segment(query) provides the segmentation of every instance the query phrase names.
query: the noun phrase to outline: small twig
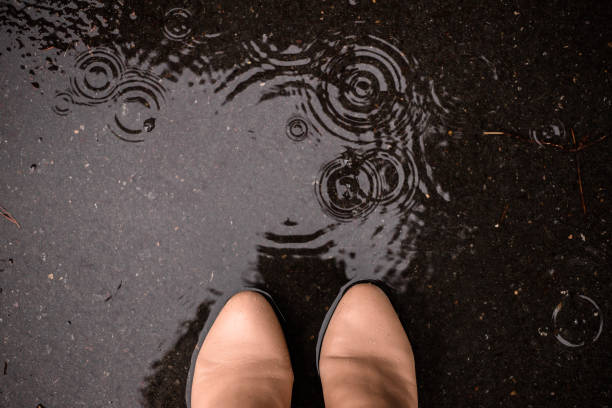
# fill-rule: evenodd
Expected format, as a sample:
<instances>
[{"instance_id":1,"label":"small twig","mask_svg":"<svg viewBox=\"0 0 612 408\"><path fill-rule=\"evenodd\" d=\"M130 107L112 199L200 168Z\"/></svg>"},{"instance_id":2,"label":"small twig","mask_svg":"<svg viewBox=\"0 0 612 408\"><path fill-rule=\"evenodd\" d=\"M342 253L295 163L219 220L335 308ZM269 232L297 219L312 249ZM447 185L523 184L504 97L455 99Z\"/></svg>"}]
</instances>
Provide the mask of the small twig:
<instances>
[{"instance_id":1,"label":"small twig","mask_svg":"<svg viewBox=\"0 0 612 408\"><path fill-rule=\"evenodd\" d=\"M116 289L114 294L110 294L105 300L105 302L107 302L111 300L118 292L121 288L123 283L122 279Z\"/></svg>"},{"instance_id":2,"label":"small twig","mask_svg":"<svg viewBox=\"0 0 612 408\"><path fill-rule=\"evenodd\" d=\"M579 142L577 147L570 149L567 150L570 152L578 152L583 150L589 147L606 139L608 135L604 135L602 136L596 140L590 143L588 143L584 144L582 140Z\"/></svg>"},{"instance_id":3,"label":"small twig","mask_svg":"<svg viewBox=\"0 0 612 408\"><path fill-rule=\"evenodd\" d=\"M575 158L576 163L577 179L578 184L579 188L581 203L584 215L586 215L586 206L584 197L580 163L578 155L578 150L576 150ZM575 149L577 149L577 145L573 128L570 129L573 143Z\"/></svg>"},{"instance_id":4,"label":"small twig","mask_svg":"<svg viewBox=\"0 0 612 408\"><path fill-rule=\"evenodd\" d=\"M608 135L604 135L589 143L587 143L589 136L585 136L582 137L579 143L577 143L573 128L570 128L570 131L572 139L572 145L571 147L553 143L536 141L521 135L503 131L483 131L482 135L499 135L517 138L528 142L551 147L570 153L575 153L575 157L577 177L582 209L585 216L587 212L584 195L580 161L578 154L578 152L582 151L606 139ZM505 209L500 222L502 221L505 214Z\"/></svg>"},{"instance_id":5,"label":"small twig","mask_svg":"<svg viewBox=\"0 0 612 408\"><path fill-rule=\"evenodd\" d=\"M509 203L507 203L504 208L499 221L495 226L497 228L499 228L501 225L506 216L508 208L509 208Z\"/></svg>"},{"instance_id":6,"label":"small twig","mask_svg":"<svg viewBox=\"0 0 612 408\"><path fill-rule=\"evenodd\" d=\"M507 213L507 211L509 207L509 203L507 203L504 208L504 209L500 218L500 225L501 223L505 218Z\"/></svg>"},{"instance_id":7,"label":"small twig","mask_svg":"<svg viewBox=\"0 0 612 408\"><path fill-rule=\"evenodd\" d=\"M540 145L554 147L561 150L566 150L566 148L562 145L549 142L543 142L539 141L537 142L530 138L521 135L508 132L500 131L485 131L481 133L484 135L500 135L504 136L513 137L524 141L533 144L538 144Z\"/></svg>"},{"instance_id":8,"label":"small twig","mask_svg":"<svg viewBox=\"0 0 612 408\"><path fill-rule=\"evenodd\" d=\"M19 223L7 210L0 206L0 214L8 220L13 223L19 228L21 228L21 226Z\"/></svg>"},{"instance_id":9,"label":"small twig","mask_svg":"<svg viewBox=\"0 0 612 408\"><path fill-rule=\"evenodd\" d=\"M536 141L532 139L519 134L501 131L483 131L482 134L485 135L498 135L512 137L522 140L529 143L556 148L556 149L568 152L576 152L584 150L592 146L597 143L601 142L607 138L607 135L603 135L594 141L589 143L584 143L585 140L588 140L588 137L583 138L578 144L574 143L573 147L570 147L555 143L542 141Z\"/></svg>"}]
</instances>

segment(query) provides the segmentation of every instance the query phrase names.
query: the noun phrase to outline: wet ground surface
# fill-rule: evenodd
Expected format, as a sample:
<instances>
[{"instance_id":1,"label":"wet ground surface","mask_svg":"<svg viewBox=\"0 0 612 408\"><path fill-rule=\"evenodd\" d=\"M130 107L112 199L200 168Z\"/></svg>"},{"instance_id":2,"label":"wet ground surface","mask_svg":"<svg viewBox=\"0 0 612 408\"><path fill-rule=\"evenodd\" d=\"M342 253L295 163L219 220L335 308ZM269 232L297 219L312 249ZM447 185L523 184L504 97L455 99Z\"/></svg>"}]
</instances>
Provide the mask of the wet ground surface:
<instances>
[{"instance_id":1,"label":"wet ground surface","mask_svg":"<svg viewBox=\"0 0 612 408\"><path fill-rule=\"evenodd\" d=\"M340 287L351 277L376 277L396 288L395 302L415 350L421 406L609 406L612 353L610 330L610 145L612 14L607 2L390 2L340 1L268 3L152 1L0 1L0 206L0 310L1 344L0 406L10 407L183 407L184 388L191 352L211 306L224 295L248 284L269 289L287 317L286 330L296 375L294 407L323 406L314 363L315 344L320 322Z\"/></svg>"}]
</instances>

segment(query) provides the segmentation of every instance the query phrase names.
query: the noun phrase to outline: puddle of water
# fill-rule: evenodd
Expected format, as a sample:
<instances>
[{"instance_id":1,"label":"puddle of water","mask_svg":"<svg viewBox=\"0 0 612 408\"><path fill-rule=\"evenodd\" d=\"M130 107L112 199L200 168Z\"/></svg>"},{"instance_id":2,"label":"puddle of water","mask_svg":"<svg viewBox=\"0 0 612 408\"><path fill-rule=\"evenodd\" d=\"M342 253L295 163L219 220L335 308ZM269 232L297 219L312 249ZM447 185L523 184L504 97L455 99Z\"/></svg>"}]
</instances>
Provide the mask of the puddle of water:
<instances>
[{"instance_id":1,"label":"puddle of water","mask_svg":"<svg viewBox=\"0 0 612 408\"><path fill-rule=\"evenodd\" d=\"M134 142L144 141L144 134L152 132L155 128L156 118L163 106L165 89L161 83L161 79L149 72L132 69L123 74L114 99L114 118L109 124L111 131L119 138L125 141Z\"/></svg>"},{"instance_id":2,"label":"puddle of water","mask_svg":"<svg viewBox=\"0 0 612 408\"><path fill-rule=\"evenodd\" d=\"M131 67L127 68L118 52L107 48L94 48L83 53L76 58L74 70L71 74L69 91L57 91L52 109L59 116L68 116L75 105L93 107L108 117L107 126L111 133L121 140L127 142L143 142L147 133L151 132L155 129L157 117L164 106L166 90L161 79L152 72Z\"/></svg>"},{"instance_id":3,"label":"puddle of water","mask_svg":"<svg viewBox=\"0 0 612 408\"><path fill-rule=\"evenodd\" d=\"M79 104L91 106L107 102L113 98L115 94L121 78L125 70L125 66L121 59L117 56L117 52L110 49L102 48L96 48L92 50L84 52L76 58L75 67L75 72L70 81L72 93L77 96Z\"/></svg>"}]
</instances>

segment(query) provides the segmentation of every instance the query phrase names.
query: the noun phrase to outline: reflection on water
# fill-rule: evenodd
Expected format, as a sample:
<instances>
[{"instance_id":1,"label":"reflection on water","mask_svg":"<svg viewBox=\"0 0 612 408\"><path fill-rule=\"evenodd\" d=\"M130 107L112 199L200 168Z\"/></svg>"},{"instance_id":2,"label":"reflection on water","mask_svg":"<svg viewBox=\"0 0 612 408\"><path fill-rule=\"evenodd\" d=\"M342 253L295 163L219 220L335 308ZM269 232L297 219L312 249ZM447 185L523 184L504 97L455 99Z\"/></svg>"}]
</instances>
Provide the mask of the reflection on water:
<instances>
[{"instance_id":1,"label":"reflection on water","mask_svg":"<svg viewBox=\"0 0 612 408\"><path fill-rule=\"evenodd\" d=\"M256 95L257 103L272 106L293 103L297 111L283 118L286 128L272 130L287 136L283 142L301 145L316 142L333 147L305 158L311 173L300 175L311 182L307 195L301 196L307 203L305 216L297 217L299 201L270 215L279 226L289 218L298 220L278 228L251 222L245 229L241 244L249 248L247 259L333 259L342 264L347 278L361 275L392 280L400 288L405 288L424 223L425 201L436 194L443 200L451 200L445 187L438 184L428 158L429 150L441 147L447 134L443 119L448 110L439 94L438 85L421 70L410 49L402 50L399 39L367 30L362 33L330 30L293 41L271 34L253 35L235 43L214 21L220 15L212 13L203 5L175 5L151 10L136 6L129 10L114 4L110 12L93 4L85 9L85 27L58 21L67 36L57 39L45 36L41 46L54 46L71 55L83 45L64 40L69 36L87 43L90 35L96 38L98 45L74 56L73 69L67 69L71 88L57 92L52 110L61 116L69 115L75 105L88 107L108 114L108 129L123 142L147 142L147 133L155 131L169 90L180 81L202 85L202 91L217 94L226 110L243 104L241 98ZM144 24L157 21L159 46L133 48L134 35L119 36L131 24ZM18 19L26 17L32 23L37 21L33 14L47 10L9 5L9 14L20 30L28 29ZM258 183L258 196L275 194L267 183ZM287 184L282 187L286 191L305 189L302 185ZM274 279L259 269L257 276ZM297 155L284 158L289 161L298 159ZM250 164L255 170L259 164L255 161Z\"/></svg>"},{"instance_id":2,"label":"reflection on water","mask_svg":"<svg viewBox=\"0 0 612 408\"><path fill-rule=\"evenodd\" d=\"M153 363L151 368L154 372L145 378L146 385L141 389L142 401L142 406L148 408L179 407L185 406L185 393L187 378L191 361L192 352L197 344L199 338L199 334L203 328L214 302L212 299L203 302L198 306L195 318L181 324L179 331L179 337L175 342L171 349L158 360Z\"/></svg>"}]
</instances>

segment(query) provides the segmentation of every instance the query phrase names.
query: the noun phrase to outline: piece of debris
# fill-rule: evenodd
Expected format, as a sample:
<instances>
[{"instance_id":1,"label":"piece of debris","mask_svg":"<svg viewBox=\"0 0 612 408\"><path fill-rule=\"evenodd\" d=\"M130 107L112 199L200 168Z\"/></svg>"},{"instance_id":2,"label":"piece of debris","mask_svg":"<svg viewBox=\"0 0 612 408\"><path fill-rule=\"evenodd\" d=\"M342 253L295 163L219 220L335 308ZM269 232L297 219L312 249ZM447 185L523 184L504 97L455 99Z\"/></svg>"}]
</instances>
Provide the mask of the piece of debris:
<instances>
[{"instance_id":1,"label":"piece of debris","mask_svg":"<svg viewBox=\"0 0 612 408\"><path fill-rule=\"evenodd\" d=\"M107 302L111 300L118 292L121 289L123 281L121 280L115 291L115 293L109 295L105 300L105 302Z\"/></svg>"},{"instance_id":2,"label":"piece of debris","mask_svg":"<svg viewBox=\"0 0 612 408\"><path fill-rule=\"evenodd\" d=\"M0 214L8 220L16 225L17 225L18 228L21 228L21 226L17 220L4 208L0 206Z\"/></svg>"},{"instance_id":3,"label":"piece of debris","mask_svg":"<svg viewBox=\"0 0 612 408\"><path fill-rule=\"evenodd\" d=\"M509 204L507 203L504 208L501 215L500 219L498 223L493 226L498 229L506 217L507 211L509 207Z\"/></svg>"},{"instance_id":4,"label":"piece of debris","mask_svg":"<svg viewBox=\"0 0 612 408\"><path fill-rule=\"evenodd\" d=\"M575 142L571 145L563 145L555 143L543 141L537 141L527 136L516 133L501 131L483 131L481 135L490 136L505 136L510 137L541 146L552 147L563 151L575 153L586 149L607 139L608 135L604 134L593 140L590 136L586 135L582 137L580 141Z\"/></svg>"},{"instance_id":5,"label":"piece of debris","mask_svg":"<svg viewBox=\"0 0 612 408\"><path fill-rule=\"evenodd\" d=\"M587 212L586 207L583 189L583 185L582 181L580 161L578 155L578 149L573 128L571 128L571 134L574 147L576 154L575 159L577 175L577 181L579 189L580 196L582 209L585 216Z\"/></svg>"}]
</instances>

